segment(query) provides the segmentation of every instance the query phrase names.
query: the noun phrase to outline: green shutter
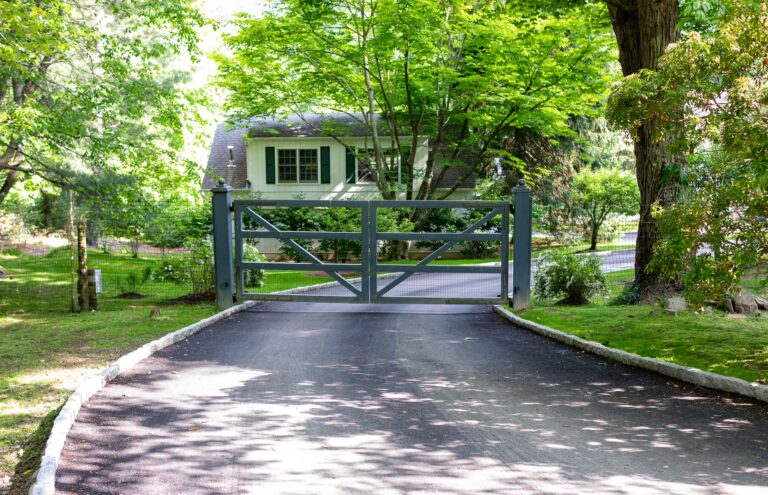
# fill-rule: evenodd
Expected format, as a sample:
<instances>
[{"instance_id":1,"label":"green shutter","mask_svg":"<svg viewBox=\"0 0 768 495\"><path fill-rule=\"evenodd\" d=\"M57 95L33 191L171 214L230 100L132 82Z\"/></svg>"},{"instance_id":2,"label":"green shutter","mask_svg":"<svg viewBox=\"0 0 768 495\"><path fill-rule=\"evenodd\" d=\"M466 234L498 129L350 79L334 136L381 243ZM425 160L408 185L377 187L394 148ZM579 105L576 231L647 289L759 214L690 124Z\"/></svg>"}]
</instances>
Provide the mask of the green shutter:
<instances>
[{"instance_id":1,"label":"green shutter","mask_svg":"<svg viewBox=\"0 0 768 495\"><path fill-rule=\"evenodd\" d=\"M350 184L356 183L356 157L354 151L350 148L346 148L346 182Z\"/></svg>"},{"instance_id":2,"label":"green shutter","mask_svg":"<svg viewBox=\"0 0 768 495\"><path fill-rule=\"evenodd\" d=\"M330 159L330 146L320 146L320 178L322 184L331 184Z\"/></svg>"},{"instance_id":3,"label":"green shutter","mask_svg":"<svg viewBox=\"0 0 768 495\"><path fill-rule=\"evenodd\" d=\"M401 183L405 183L408 181L407 172L407 162L410 157L411 149L410 147L402 147L401 150L402 152L400 161L399 172L400 170L399 181Z\"/></svg>"},{"instance_id":4,"label":"green shutter","mask_svg":"<svg viewBox=\"0 0 768 495\"><path fill-rule=\"evenodd\" d=\"M266 163L266 184L276 184L275 163L275 147L265 147Z\"/></svg>"}]
</instances>

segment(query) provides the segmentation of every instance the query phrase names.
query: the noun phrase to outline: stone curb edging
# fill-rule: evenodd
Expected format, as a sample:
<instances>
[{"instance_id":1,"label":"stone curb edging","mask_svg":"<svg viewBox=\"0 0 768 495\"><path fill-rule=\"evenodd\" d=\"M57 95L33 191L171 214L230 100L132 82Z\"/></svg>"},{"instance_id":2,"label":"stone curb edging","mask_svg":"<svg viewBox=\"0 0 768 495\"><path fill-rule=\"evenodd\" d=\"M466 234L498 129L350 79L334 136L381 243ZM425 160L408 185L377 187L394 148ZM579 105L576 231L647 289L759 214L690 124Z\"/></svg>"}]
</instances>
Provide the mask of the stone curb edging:
<instances>
[{"instance_id":1,"label":"stone curb edging","mask_svg":"<svg viewBox=\"0 0 768 495\"><path fill-rule=\"evenodd\" d=\"M606 346L594 341L589 341L561 331L527 320L516 315L504 307L496 305L493 309L501 316L519 326L571 346L629 365L645 369L689 383L725 392L734 393L763 401L768 403L768 386L736 378L723 376L718 374L642 356Z\"/></svg>"},{"instance_id":2,"label":"stone curb edging","mask_svg":"<svg viewBox=\"0 0 768 495\"><path fill-rule=\"evenodd\" d=\"M257 301L246 301L181 329L174 331L146 344L135 350L123 356L94 376L90 377L71 394L54 421L35 480L29 491L29 495L53 495L55 491L55 479L57 466L68 434L75 421L82 406L96 393L121 374L131 369L140 362L162 349L178 342L196 333L209 326L257 304Z\"/></svg>"}]
</instances>

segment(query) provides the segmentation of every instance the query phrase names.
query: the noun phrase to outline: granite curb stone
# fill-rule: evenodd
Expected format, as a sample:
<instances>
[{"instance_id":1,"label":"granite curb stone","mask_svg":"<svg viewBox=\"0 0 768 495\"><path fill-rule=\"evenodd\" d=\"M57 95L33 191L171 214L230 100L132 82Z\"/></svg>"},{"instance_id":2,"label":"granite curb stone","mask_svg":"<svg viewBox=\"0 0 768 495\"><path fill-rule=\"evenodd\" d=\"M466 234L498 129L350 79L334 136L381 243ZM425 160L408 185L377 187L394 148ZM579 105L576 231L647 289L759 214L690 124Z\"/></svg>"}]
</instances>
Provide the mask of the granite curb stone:
<instances>
[{"instance_id":1,"label":"granite curb stone","mask_svg":"<svg viewBox=\"0 0 768 495\"><path fill-rule=\"evenodd\" d=\"M571 346L629 365L645 369L686 382L719 391L738 394L763 401L768 403L768 386L760 384L701 370L697 368L683 366L653 358L645 357L621 350L605 346L597 342L583 339L572 335L525 319L513 313L505 307L496 305L494 309L498 314L516 325Z\"/></svg>"}]
</instances>

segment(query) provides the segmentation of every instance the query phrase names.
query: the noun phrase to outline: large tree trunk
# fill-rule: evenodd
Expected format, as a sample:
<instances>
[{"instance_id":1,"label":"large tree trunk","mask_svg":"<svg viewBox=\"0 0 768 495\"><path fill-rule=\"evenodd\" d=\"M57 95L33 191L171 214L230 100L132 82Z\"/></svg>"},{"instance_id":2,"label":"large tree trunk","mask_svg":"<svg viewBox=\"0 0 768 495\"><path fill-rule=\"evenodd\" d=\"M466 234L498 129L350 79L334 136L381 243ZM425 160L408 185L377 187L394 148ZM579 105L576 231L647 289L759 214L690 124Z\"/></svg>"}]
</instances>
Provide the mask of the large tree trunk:
<instances>
[{"instance_id":1,"label":"large tree trunk","mask_svg":"<svg viewBox=\"0 0 768 495\"><path fill-rule=\"evenodd\" d=\"M679 18L679 0L606 0L619 48L619 57L624 76L629 76L643 69L656 69L660 57L668 45L679 40L681 35L677 25ZM667 153L667 141L659 141L654 132L658 122L654 119L639 127L634 148L636 163L636 173L641 196L640 215L635 260L635 282L646 293L652 292L659 284L659 274L647 269L653 254L653 248L658 238L658 230L651 211L654 203L659 202L662 206L675 201L677 188L673 181L663 180L665 168L678 167L682 160Z\"/></svg>"}]
</instances>

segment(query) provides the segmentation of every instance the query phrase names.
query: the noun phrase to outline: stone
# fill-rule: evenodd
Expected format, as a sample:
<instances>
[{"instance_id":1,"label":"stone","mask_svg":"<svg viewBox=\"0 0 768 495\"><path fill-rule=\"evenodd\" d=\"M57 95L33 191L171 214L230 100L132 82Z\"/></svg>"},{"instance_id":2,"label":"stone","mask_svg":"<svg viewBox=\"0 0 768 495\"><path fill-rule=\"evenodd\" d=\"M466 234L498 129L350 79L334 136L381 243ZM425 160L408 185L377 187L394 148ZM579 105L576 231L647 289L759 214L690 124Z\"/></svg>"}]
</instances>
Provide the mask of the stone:
<instances>
[{"instance_id":1,"label":"stone","mask_svg":"<svg viewBox=\"0 0 768 495\"><path fill-rule=\"evenodd\" d=\"M669 314L675 315L681 311L685 311L688 309L687 304L684 298L680 296L674 296L667 299L665 305L665 312Z\"/></svg>"},{"instance_id":2,"label":"stone","mask_svg":"<svg viewBox=\"0 0 768 495\"><path fill-rule=\"evenodd\" d=\"M733 304L733 302L730 298L726 297L726 298L717 304L717 308L724 311L728 313L734 313L735 311Z\"/></svg>"},{"instance_id":3,"label":"stone","mask_svg":"<svg viewBox=\"0 0 768 495\"><path fill-rule=\"evenodd\" d=\"M746 291L742 291L735 295L733 299L733 306L736 313L749 315L758 312L758 305L755 296Z\"/></svg>"},{"instance_id":4,"label":"stone","mask_svg":"<svg viewBox=\"0 0 768 495\"><path fill-rule=\"evenodd\" d=\"M755 301L758 306L759 310L768 310L768 300L765 299L761 297L755 297Z\"/></svg>"}]
</instances>

